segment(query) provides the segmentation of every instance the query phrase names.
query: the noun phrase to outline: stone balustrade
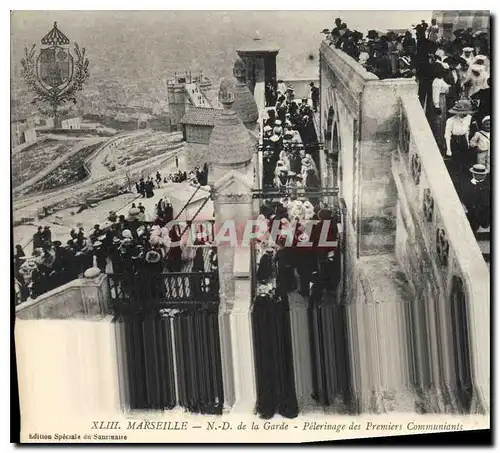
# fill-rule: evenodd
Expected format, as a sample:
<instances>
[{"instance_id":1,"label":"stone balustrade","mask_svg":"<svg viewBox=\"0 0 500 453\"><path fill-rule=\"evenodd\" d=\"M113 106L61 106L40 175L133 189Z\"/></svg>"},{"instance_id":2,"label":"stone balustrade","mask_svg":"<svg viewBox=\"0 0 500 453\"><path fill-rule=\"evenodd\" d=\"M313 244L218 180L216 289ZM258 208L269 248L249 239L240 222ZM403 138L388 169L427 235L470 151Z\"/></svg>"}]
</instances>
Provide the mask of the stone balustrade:
<instances>
[{"instance_id":1,"label":"stone balustrade","mask_svg":"<svg viewBox=\"0 0 500 453\"><path fill-rule=\"evenodd\" d=\"M16 318L25 320L48 319L100 318L107 313L109 300L108 283L106 275L100 273L99 269L91 268L85 272L84 278L77 279L43 294L34 300L27 301L16 306Z\"/></svg>"}]
</instances>

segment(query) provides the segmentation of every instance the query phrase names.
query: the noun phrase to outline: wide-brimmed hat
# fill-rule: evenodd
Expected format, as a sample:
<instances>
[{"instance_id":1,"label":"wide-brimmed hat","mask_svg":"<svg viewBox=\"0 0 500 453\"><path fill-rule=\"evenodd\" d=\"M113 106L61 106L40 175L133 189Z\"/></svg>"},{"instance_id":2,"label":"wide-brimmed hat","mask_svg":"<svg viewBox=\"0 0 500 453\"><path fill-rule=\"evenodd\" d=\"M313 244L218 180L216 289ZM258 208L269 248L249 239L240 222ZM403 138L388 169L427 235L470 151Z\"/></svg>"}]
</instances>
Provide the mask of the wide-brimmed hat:
<instances>
[{"instance_id":1,"label":"wide-brimmed hat","mask_svg":"<svg viewBox=\"0 0 500 453\"><path fill-rule=\"evenodd\" d=\"M275 122L275 126L281 126L282 123L281 120L276 120Z\"/></svg>"},{"instance_id":2,"label":"wide-brimmed hat","mask_svg":"<svg viewBox=\"0 0 500 453\"><path fill-rule=\"evenodd\" d=\"M161 255L157 252L153 250L151 250L146 254L145 261L149 263L158 263L161 259Z\"/></svg>"},{"instance_id":3,"label":"wide-brimmed hat","mask_svg":"<svg viewBox=\"0 0 500 453\"><path fill-rule=\"evenodd\" d=\"M125 238L132 238L132 234L130 230L126 229L124 231L123 229L122 236Z\"/></svg>"},{"instance_id":4,"label":"wide-brimmed hat","mask_svg":"<svg viewBox=\"0 0 500 453\"><path fill-rule=\"evenodd\" d=\"M460 100L455 103L455 104L449 111L449 113L454 114L469 114L474 113L474 110L470 101L466 100Z\"/></svg>"},{"instance_id":5,"label":"wide-brimmed hat","mask_svg":"<svg viewBox=\"0 0 500 453\"><path fill-rule=\"evenodd\" d=\"M330 34L330 30L326 28L324 29L319 33L326 34Z\"/></svg>"},{"instance_id":6,"label":"wide-brimmed hat","mask_svg":"<svg viewBox=\"0 0 500 453\"><path fill-rule=\"evenodd\" d=\"M54 241L52 243L54 247L58 247L62 245L62 242L58 240Z\"/></svg>"},{"instance_id":7,"label":"wide-brimmed hat","mask_svg":"<svg viewBox=\"0 0 500 453\"><path fill-rule=\"evenodd\" d=\"M128 214L131 216L135 216L139 214L140 213L140 209L136 207L131 208L129 211L128 210Z\"/></svg>"},{"instance_id":8,"label":"wide-brimmed hat","mask_svg":"<svg viewBox=\"0 0 500 453\"><path fill-rule=\"evenodd\" d=\"M296 172L292 171L288 171L288 176L293 177L297 176L296 175Z\"/></svg>"},{"instance_id":9,"label":"wide-brimmed hat","mask_svg":"<svg viewBox=\"0 0 500 453\"><path fill-rule=\"evenodd\" d=\"M274 249L272 247L268 247L265 252L268 254L272 254L274 253Z\"/></svg>"},{"instance_id":10,"label":"wide-brimmed hat","mask_svg":"<svg viewBox=\"0 0 500 453\"><path fill-rule=\"evenodd\" d=\"M489 115L488 115L483 118L481 123L484 124L487 122L491 123L491 120Z\"/></svg>"},{"instance_id":11,"label":"wide-brimmed hat","mask_svg":"<svg viewBox=\"0 0 500 453\"><path fill-rule=\"evenodd\" d=\"M116 244L121 243L121 240L119 238L115 237L114 237L112 241L115 245Z\"/></svg>"},{"instance_id":12,"label":"wide-brimmed hat","mask_svg":"<svg viewBox=\"0 0 500 453\"><path fill-rule=\"evenodd\" d=\"M272 130L272 127L268 125L266 125L263 130L265 131L263 132L267 132Z\"/></svg>"},{"instance_id":13,"label":"wide-brimmed hat","mask_svg":"<svg viewBox=\"0 0 500 453\"><path fill-rule=\"evenodd\" d=\"M278 135L274 135L269 139L273 142L275 142L279 141L280 137Z\"/></svg>"},{"instance_id":14,"label":"wide-brimmed hat","mask_svg":"<svg viewBox=\"0 0 500 453\"><path fill-rule=\"evenodd\" d=\"M94 247L98 247L102 246L102 242L97 240L97 242L96 240L93 244Z\"/></svg>"},{"instance_id":15,"label":"wide-brimmed hat","mask_svg":"<svg viewBox=\"0 0 500 453\"><path fill-rule=\"evenodd\" d=\"M487 174L487 170L485 165L481 164L475 164L468 170L474 175L485 175Z\"/></svg>"},{"instance_id":16,"label":"wide-brimmed hat","mask_svg":"<svg viewBox=\"0 0 500 453\"><path fill-rule=\"evenodd\" d=\"M474 50L474 48L470 47L465 47L461 50L464 52L473 52Z\"/></svg>"}]
</instances>

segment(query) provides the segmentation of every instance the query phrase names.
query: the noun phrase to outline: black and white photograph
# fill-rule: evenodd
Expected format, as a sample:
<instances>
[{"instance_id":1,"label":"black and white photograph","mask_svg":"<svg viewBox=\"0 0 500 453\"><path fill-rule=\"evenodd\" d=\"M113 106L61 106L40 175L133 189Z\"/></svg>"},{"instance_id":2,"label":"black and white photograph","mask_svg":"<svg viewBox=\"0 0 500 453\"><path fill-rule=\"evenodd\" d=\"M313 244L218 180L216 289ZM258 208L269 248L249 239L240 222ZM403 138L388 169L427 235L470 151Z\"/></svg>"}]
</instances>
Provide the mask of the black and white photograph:
<instances>
[{"instance_id":1,"label":"black and white photograph","mask_svg":"<svg viewBox=\"0 0 500 453\"><path fill-rule=\"evenodd\" d=\"M479 10L390 11L308 10L173 11L13 10L11 14L10 128L13 312L23 442L134 442L133 434L156 430L150 442L169 442L170 430L185 430L185 442L197 442L198 433L220 443L225 430L238 442L256 443L263 431L279 431L280 443L321 440L468 430L466 423L489 429L490 412L491 112L491 60L490 11ZM71 407L89 415L88 427L79 436L49 423L72 421L51 395L53 391ZM37 398L55 406L45 420ZM103 418L96 412L100 403L117 415ZM237 428L240 416L252 421L247 428ZM97 340L90 331L104 329ZM58 333L64 325L69 338Z\"/></svg>"}]
</instances>

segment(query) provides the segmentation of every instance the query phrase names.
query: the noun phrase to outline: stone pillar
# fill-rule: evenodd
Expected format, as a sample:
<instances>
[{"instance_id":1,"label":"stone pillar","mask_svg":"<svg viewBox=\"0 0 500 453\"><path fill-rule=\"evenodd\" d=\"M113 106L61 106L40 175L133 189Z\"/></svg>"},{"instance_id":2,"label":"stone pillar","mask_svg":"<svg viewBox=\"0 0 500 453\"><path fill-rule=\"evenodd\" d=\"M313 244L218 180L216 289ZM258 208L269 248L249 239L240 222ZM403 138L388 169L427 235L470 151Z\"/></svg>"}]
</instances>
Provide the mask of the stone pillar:
<instances>
[{"instance_id":1,"label":"stone pillar","mask_svg":"<svg viewBox=\"0 0 500 453\"><path fill-rule=\"evenodd\" d=\"M311 369L310 328L308 316L307 303L302 299L293 294L289 296L290 318L290 325L293 355L295 388L298 404L300 409L306 409L315 403L312 398L313 390L313 383Z\"/></svg>"},{"instance_id":2,"label":"stone pillar","mask_svg":"<svg viewBox=\"0 0 500 453\"><path fill-rule=\"evenodd\" d=\"M100 269L94 266L85 271L81 286L82 301L86 315L91 317L94 316L104 316L108 310L109 299L108 282L106 275L101 273Z\"/></svg>"},{"instance_id":3,"label":"stone pillar","mask_svg":"<svg viewBox=\"0 0 500 453\"><path fill-rule=\"evenodd\" d=\"M251 192L252 180L250 173L252 166L244 169L244 173L237 170L231 170L214 184L214 206L216 227L217 233L224 224L236 227L238 242L234 244L220 241L217 249L220 290L219 320L220 340L225 406L232 406L236 403L240 407L255 403L255 393L252 385L248 386L249 372L253 377L253 350L251 340L250 313L250 285L244 279L248 280L249 271L250 255L247 254L248 262L245 267L245 256L240 247L242 234L247 220L251 218L253 213ZM243 282L235 283L235 269L246 268L243 273Z\"/></svg>"},{"instance_id":4,"label":"stone pillar","mask_svg":"<svg viewBox=\"0 0 500 453\"><path fill-rule=\"evenodd\" d=\"M232 359L234 374L235 396L234 413L251 413L254 409L256 398L256 391L251 313L251 282L250 256L251 250L247 247L243 247L236 250L234 264L234 283L235 293L234 302L230 315L230 320L232 347Z\"/></svg>"}]
</instances>

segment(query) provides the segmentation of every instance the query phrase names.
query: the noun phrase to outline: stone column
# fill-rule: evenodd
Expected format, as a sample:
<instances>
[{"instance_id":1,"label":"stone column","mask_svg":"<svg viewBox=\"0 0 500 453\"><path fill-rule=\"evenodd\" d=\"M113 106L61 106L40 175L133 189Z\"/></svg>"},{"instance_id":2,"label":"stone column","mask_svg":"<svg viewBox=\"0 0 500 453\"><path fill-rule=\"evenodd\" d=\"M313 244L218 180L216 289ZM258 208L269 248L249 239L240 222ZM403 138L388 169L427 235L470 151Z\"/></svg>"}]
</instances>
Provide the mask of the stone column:
<instances>
[{"instance_id":1,"label":"stone column","mask_svg":"<svg viewBox=\"0 0 500 453\"><path fill-rule=\"evenodd\" d=\"M90 317L97 316L104 316L108 310L109 299L108 282L106 275L101 273L100 269L95 266L85 271L81 286L82 301L84 308L85 315Z\"/></svg>"},{"instance_id":2,"label":"stone column","mask_svg":"<svg viewBox=\"0 0 500 453\"><path fill-rule=\"evenodd\" d=\"M236 227L237 235L237 243L222 242L221 238L217 249L220 291L219 320L221 354L225 405L227 409L236 403L240 407L255 403L255 393L252 385L248 385L248 374L253 375L253 349L251 345L251 331L249 315L250 299L250 286L244 282L235 283L235 269L245 268L245 256L240 247L242 234L246 221L252 217L252 198L250 193L252 179L251 166L243 173L236 170L231 170L214 185L214 205L216 228L218 232L224 224ZM250 255L247 255L248 263L242 277L249 274Z\"/></svg>"},{"instance_id":3,"label":"stone column","mask_svg":"<svg viewBox=\"0 0 500 453\"><path fill-rule=\"evenodd\" d=\"M251 263L250 256L251 250L247 247L243 247L236 250L233 270L234 274L234 302L230 315L230 320L232 347L232 359L234 375L235 395L234 413L251 413L254 409L256 398L256 391L251 313L251 271L250 267Z\"/></svg>"}]
</instances>

